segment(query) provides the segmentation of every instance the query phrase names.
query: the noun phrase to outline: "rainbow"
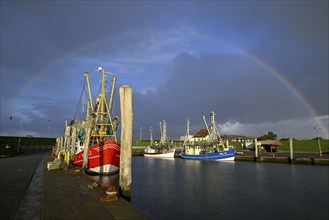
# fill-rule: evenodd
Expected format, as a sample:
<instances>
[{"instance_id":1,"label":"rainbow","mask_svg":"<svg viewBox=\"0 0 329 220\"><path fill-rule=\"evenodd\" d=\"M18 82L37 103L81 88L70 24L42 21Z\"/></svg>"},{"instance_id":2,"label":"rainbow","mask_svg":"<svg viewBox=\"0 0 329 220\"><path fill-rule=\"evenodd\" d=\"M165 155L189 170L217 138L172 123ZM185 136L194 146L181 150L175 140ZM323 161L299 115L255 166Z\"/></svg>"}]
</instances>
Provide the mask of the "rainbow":
<instances>
[{"instance_id":1,"label":"rainbow","mask_svg":"<svg viewBox=\"0 0 329 220\"><path fill-rule=\"evenodd\" d=\"M317 112L302 94L289 80L285 78L283 74L259 57L244 50L235 45L229 43L219 39L203 35L197 35L197 37L202 38L207 41L211 41L216 44L224 45L228 47L237 51L246 56L265 69L271 74L287 88L298 100L305 108L309 112L311 116L315 118L317 124L324 137L327 137L329 132L327 127L321 120L321 118ZM19 97L30 87L42 77L47 74L55 67L62 63L71 57L79 52L96 45L117 39L121 38L128 35L126 32L125 34L117 35L109 37L104 37L90 43L77 48L69 52L52 63L43 69L37 74L21 88L7 104L5 107L5 112L12 106L15 100Z\"/></svg>"},{"instance_id":2,"label":"rainbow","mask_svg":"<svg viewBox=\"0 0 329 220\"><path fill-rule=\"evenodd\" d=\"M249 54L249 57L253 60L258 64L262 66L266 69L277 79L287 87L292 93L302 104L305 108L315 119L322 132L322 134L324 137L328 136L328 129L321 120L319 115L316 111L312 106L302 94L290 81L283 76L283 74L278 71L270 65L265 62L258 57Z\"/></svg>"}]
</instances>

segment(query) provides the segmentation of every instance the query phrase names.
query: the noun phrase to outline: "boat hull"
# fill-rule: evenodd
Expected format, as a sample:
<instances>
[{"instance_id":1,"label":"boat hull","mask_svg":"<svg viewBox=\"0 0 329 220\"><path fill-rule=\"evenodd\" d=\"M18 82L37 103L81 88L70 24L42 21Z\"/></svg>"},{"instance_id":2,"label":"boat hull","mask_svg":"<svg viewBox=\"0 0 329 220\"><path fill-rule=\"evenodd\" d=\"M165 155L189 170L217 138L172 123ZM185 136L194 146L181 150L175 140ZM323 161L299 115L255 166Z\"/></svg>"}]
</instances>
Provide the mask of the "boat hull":
<instances>
[{"instance_id":1,"label":"boat hull","mask_svg":"<svg viewBox=\"0 0 329 220\"><path fill-rule=\"evenodd\" d=\"M90 172L100 174L110 174L119 172L120 166L120 144L114 141L107 141L102 145L98 144L89 148L88 162L88 166L87 171ZM82 151L75 155L74 164L76 166L82 167L83 163L83 157L84 151Z\"/></svg>"},{"instance_id":2,"label":"boat hull","mask_svg":"<svg viewBox=\"0 0 329 220\"><path fill-rule=\"evenodd\" d=\"M180 157L184 159L197 160L204 160L223 161L234 161L236 153L236 149L231 149L227 151L223 151L207 154L203 154L197 155L181 153L180 156Z\"/></svg>"},{"instance_id":3,"label":"boat hull","mask_svg":"<svg viewBox=\"0 0 329 220\"><path fill-rule=\"evenodd\" d=\"M175 153L175 149L165 152L159 153L148 153L144 152L144 156L147 157L165 158L174 158Z\"/></svg>"}]
</instances>

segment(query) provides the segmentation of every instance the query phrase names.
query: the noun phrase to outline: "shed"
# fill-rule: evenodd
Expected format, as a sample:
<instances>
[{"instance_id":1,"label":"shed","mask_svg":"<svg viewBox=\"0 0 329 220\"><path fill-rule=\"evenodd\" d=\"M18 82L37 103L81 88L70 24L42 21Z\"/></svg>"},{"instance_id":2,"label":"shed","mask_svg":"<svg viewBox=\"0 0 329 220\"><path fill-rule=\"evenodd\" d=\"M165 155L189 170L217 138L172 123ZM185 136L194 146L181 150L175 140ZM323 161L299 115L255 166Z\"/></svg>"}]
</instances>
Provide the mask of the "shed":
<instances>
[{"instance_id":1,"label":"shed","mask_svg":"<svg viewBox=\"0 0 329 220\"><path fill-rule=\"evenodd\" d=\"M278 151L278 147L283 145L282 144L280 141L276 140L262 140L264 141L260 141L261 150L263 150L265 152L276 152Z\"/></svg>"}]
</instances>

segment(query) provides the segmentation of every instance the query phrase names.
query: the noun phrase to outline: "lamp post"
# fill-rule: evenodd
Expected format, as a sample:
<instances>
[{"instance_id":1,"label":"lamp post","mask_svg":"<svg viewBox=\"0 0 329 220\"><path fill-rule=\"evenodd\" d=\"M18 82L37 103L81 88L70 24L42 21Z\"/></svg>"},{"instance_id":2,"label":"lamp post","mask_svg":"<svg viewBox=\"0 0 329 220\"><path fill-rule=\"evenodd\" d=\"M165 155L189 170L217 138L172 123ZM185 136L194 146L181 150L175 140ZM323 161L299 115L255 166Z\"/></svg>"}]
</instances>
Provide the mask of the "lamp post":
<instances>
[{"instance_id":1,"label":"lamp post","mask_svg":"<svg viewBox=\"0 0 329 220\"><path fill-rule=\"evenodd\" d=\"M18 142L18 146L17 151L19 151L21 139L22 133L22 131L24 124L21 124L20 130L20 134Z\"/></svg>"},{"instance_id":2,"label":"lamp post","mask_svg":"<svg viewBox=\"0 0 329 220\"><path fill-rule=\"evenodd\" d=\"M51 120L48 120L48 136L49 138L50 126Z\"/></svg>"},{"instance_id":3,"label":"lamp post","mask_svg":"<svg viewBox=\"0 0 329 220\"><path fill-rule=\"evenodd\" d=\"M9 130L9 137L11 133L11 128L13 116L10 117Z\"/></svg>"},{"instance_id":4,"label":"lamp post","mask_svg":"<svg viewBox=\"0 0 329 220\"><path fill-rule=\"evenodd\" d=\"M322 158L322 153L320 141L319 132L321 130L316 127L313 127L317 134L317 137L319 149L319 158Z\"/></svg>"}]
</instances>

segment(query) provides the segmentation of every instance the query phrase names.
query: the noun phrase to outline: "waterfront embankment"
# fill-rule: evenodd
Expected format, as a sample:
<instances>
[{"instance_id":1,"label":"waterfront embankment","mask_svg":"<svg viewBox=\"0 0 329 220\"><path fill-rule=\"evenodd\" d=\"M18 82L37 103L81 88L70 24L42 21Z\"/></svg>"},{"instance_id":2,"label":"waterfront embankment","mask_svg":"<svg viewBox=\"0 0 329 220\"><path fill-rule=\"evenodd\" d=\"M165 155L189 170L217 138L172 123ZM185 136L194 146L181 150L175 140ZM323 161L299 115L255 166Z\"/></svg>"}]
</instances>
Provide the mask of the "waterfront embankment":
<instances>
[{"instance_id":1,"label":"waterfront embankment","mask_svg":"<svg viewBox=\"0 0 329 220\"><path fill-rule=\"evenodd\" d=\"M255 151L244 150L242 151L238 151L236 157L235 156L235 161L242 161L259 162L282 163L298 164L321 165L329 165L329 155L328 153L324 153L320 159L318 153L301 152L303 153L294 153L293 158L291 158L288 152L262 153L259 154L257 158L255 155ZM143 156L144 148L145 147L133 147L133 156ZM181 149L177 149L175 155L176 158L179 158L179 154L181 153Z\"/></svg>"}]
</instances>

